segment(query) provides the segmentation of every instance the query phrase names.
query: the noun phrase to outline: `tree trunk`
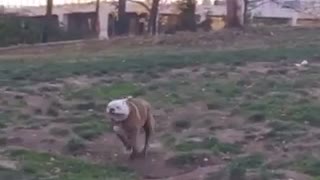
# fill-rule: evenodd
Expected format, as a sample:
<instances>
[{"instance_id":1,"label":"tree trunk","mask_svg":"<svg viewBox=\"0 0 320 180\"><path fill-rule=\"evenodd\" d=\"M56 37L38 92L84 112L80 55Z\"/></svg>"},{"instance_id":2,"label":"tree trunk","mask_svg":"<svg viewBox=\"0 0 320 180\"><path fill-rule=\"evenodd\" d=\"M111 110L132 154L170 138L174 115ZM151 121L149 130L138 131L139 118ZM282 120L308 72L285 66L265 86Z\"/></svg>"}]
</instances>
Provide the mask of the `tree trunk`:
<instances>
[{"instance_id":1,"label":"tree trunk","mask_svg":"<svg viewBox=\"0 0 320 180\"><path fill-rule=\"evenodd\" d=\"M118 35L123 35L127 33L128 29L128 20L126 12L126 0L119 0L118 13L117 30Z\"/></svg>"},{"instance_id":2,"label":"tree trunk","mask_svg":"<svg viewBox=\"0 0 320 180\"><path fill-rule=\"evenodd\" d=\"M196 1L194 0L185 0L180 3L182 4L179 4L179 8L181 12L179 15L180 20L180 24L178 27L179 30L183 30L196 31L197 27L196 20L195 12L196 8Z\"/></svg>"},{"instance_id":3,"label":"tree trunk","mask_svg":"<svg viewBox=\"0 0 320 180\"><path fill-rule=\"evenodd\" d=\"M196 17L195 13L196 9L196 1L194 0L187 0L188 11L188 15L187 16L189 20L188 27L190 28L187 28L191 31L196 31L197 27L196 21Z\"/></svg>"},{"instance_id":4,"label":"tree trunk","mask_svg":"<svg viewBox=\"0 0 320 180\"><path fill-rule=\"evenodd\" d=\"M227 12L226 19L226 27L230 28L239 27L243 27L243 0L226 0L226 8Z\"/></svg>"},{"instance_id":5,"label":"tree trunk","mask_svg":"<svg viewBox=\"0 0 320 180\"><path fill-rule=\"evenodd\" d=\"M53 0L47 0L46 11L45 19L44 24L42 35L42 42L44 43L48 42L48 33L51 21L52 12L53 8Z\"/></svg>"},{"instance_id":6,"label":"tree trunk","mask_svg":"<svg viewBox=\"0 0 320 180\"><path fill-rule=\"evenodd\" d=\"M243 3L244 7L244 9L243 16L244 24L248 24L249 22L249 16L248 12L249 4L249 0L245 0L243 1L244 5Z\"/></svg>"},{"instance_id":7,"label":"tree trunk","mask_svg":"<svg viewBox=\"0 0 320 180\"><path fill-rule=\"evenodd\" d=\"M158 24L157 20L159 4L160 0L153 0L151 9L150 14L150 16L148 24L148 32L152 34L153 35L155 35L157 31L157 22Z\"/></svg>"},{"instance_id":8,"label":"tree trunk","mask_svg":"<svg viewBox=\"0 0 320 180\"><path fill-rule=\"evenodd\" d=\"M95 19L94 23L95 33L97 33L98 34L100 30L99 27L100 26L99 23L100 18L99 20L100 5L100 0L96 0L96 6L95 15Z\"/></svg>"}]
</instances>

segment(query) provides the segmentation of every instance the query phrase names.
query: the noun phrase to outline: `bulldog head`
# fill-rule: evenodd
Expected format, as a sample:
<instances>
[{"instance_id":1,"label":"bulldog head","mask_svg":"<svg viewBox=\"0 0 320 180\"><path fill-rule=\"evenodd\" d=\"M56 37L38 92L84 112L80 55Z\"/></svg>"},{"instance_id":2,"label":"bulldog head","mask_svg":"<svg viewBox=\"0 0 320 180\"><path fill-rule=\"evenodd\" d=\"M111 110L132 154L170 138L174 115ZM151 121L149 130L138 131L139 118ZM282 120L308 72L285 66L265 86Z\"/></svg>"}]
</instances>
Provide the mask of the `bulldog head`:
<instances>
[{"instance_id":1,"label":"bulldog head","mask_svg":"<svg viewBox=\"0 0 320 180\"><path fill-rule=\"evenodd\" d=\"M122 121L128 118L130 111L130 110L129 106L127 102L127 98L123 98L125 99L117 99L113 100L108 103L106 108L106 112L113 120L118 121Z\"/></svg>"}]
</instances>

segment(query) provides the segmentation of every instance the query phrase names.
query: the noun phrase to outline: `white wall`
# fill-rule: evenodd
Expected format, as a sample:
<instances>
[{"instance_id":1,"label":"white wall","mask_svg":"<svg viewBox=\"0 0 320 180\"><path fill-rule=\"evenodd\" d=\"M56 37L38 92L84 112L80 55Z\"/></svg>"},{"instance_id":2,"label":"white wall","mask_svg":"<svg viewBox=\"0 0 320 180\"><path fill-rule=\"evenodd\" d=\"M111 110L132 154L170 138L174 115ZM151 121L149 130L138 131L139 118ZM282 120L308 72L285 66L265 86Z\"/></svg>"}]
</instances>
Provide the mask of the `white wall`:
<instances>
[{"instance_id":1,"label":"white wall","mask_svg":"<svg viewBox=\"0 0 320 180\"><path fill-rule=\"evenodd\" d=\"M281 5L269 1L258 7L252 11L253 15L253 16L262 17L277 17L286 18L290 18L296 14L296 13L294 10L285 8L282 8Z\"/></svg>"}]
</instances>

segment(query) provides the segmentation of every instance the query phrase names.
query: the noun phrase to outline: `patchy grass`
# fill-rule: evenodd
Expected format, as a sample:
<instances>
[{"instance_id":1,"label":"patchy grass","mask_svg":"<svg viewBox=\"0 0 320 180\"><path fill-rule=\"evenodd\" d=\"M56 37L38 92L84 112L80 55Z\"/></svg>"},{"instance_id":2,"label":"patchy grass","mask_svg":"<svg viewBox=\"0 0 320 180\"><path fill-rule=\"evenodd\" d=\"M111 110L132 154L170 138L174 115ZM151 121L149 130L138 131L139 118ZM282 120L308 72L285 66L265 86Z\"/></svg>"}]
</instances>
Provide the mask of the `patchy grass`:
<instances>
[{"instance_id":1,"label":"patchy grass","mask_svg":"<svg viewBox=\"0 0 320 180\"><path fill-rule=\"evenodd\" d=\"M309 123L312 125L319 126L320 122L318 118L320 114L320 105L312 100L304 98L298 98L298 95L287 93L274 93L269 95L268 95L252 101L246 102L241 105L242 109L252 114L259 114L259 116L265 116L268 118L275 118L283 120L292 121L302 123Z\"/></svg>"},{"instance_id":2,"label":"patchy grass","mask_svg":"<svg viewBox=\"0 0 320 180\"><path fill-rule=\"evenodd\" d=\"M0 168L0 179L7 180L33 180L35 179L31 176L23 172L18 172L20 171L13 170L2 168Z\"/></svg>"},{"instance_id":3,"label":"patchy grass","mask_svg":"<svg viewBox=\"0 0 320 180\"><path fill-rule=\"evenodd\" d=\"M85 149L85 144L84 140L81 139L76 137L74 137L70 139L66 145L65 148L68 152L75 153L79 152L80 151Z\"/></svg>"},{"instance_id":4,"label":"patchy grass","mask_svg":"<svg viewBox=\"0 0 320 180\"><path fill-rule=\"evenodd\" d=\"M245 180L249 179L248 176L248 170L254 170L259 172L258 178L256 179L263 180L271 180L274 176L266 169L262 167L262 166L264 162L264 158L262 154L253 154L249 155L237 158L231 161L228 165L217 172L213 172L208 174L205 180L221 179L236 180Z\"/></svg>"},{"instance_id":5,"label":"patchy grass","mask_svg":"<svg viewBox=\"0 0 320 180\"><path fill-rule=\"evenodd\" d=\"M171 77L169 82L161 82L156 84L152 84L147 87L148 91L147 96L150 101L162 104L181 105L185 104L196 99L200 99L204 96L203 95L198 93L200 91L196 88L198 87L190 86L189 81L190 81L189 77L185 77L181 80L173 79L176 77Z\"/></svg>"},{"instance_id":6,"label":"patchy grass","mask_svg":"<svg viewBox=\"0 0 320 180\"><path fill-rule=\"evenodd\" d=\"M232 162L228 167L228 179L231 180L246 180L246 169L247 171L246 167L242 166L241 164Z\"/></svg>"},{"instance_id":7,"label":"patchy grass","mask_svg":"<svg viewBox=\"0 0 320 180\"><path fill-rule=\"evenodd\" d=\"M163 51L154 53L136 56L127 56L125 62L123 61L123 57L100 57L90 61L86 58L64 61L30 62L27 64L12 60L8 61L2 61L0 71L1 84L12 84L21 85L21 83L29 82L50 81L56 80L58 78L68 77L74 75L80 75L85 74L89 75L104 74L114 72L134 72L154 69L155 68L168 69L196 65L202 63L210 63L225 62L231 64L235 62L264 61L272 61L280 59L292 59L311 58L318 54L320 48L316 46L312 47L301 46L303 47L289 48L250 49L234 51L222 51L218 52L210 51L204 51L198 52L194 51L181 53L163 53Z\"/></svg>"},{"instance_id":8,"label":"patchy grass","mask_svg":"<svg viewBox=\"0 0 320 180\"><path fill-rule=\"evenodd\" d=\"M285 110L288 106L288 104L292 104L293 102L296 98L283 93L280 94L276 93L277 94L266 95L268 96L263 96L255 100L245 102L241 105L243 109L248 111L251 112L262 112L268 117L273 117L280 118L285 116Z\"/></svg>"},{"instance_id":9,"label":"patchy grass","mask_svg":"<svg viewBox=\"0 0 320 180\"><path fill-rule=\"evenodd\" d=\"M175 144L176 140L176 139L173 135L169 134L163 134L165 135L161 136L161 139L164 144L168 147L171 147Z\"/></svg>"},{"instance_id":10,"label":"patchy grass","mask_svg":"<svg viewBox=\"0 0 320 180\"><path fill-rule=\"evenodd\" d=\"M241 148L240 145L225 143L219 142L217 139L213 138L205 138L203 141L199 142L185 141L180 143L175 146L176 150L184 152L189 152L197 150L206 150L210 151L214 153L239 153L241 152Z\"/></svg>"},{"instance_id":11,"label":"patchy grass","mask_svg":"<svg viewBox=\"0 0 320 180\"><path fill-rule=\"evenodd\" d=\"M68 129L64 128L63 128L54 127L50 129L49 132L51 135L59 137L65 137L69 135L70 133L70 131Z\"/></svg>"},{"instance_id":12,"label":"patchy grass","mask_svg":"<svg viewBox=\"0 0 320 180\"><path fill-rule=\"evenodd\" d=\"M10 121L10 116L12 116L8 113L4 112L0 112L0 129L8 127L7 126L7 125Z\"/></svg>"},{"instance_id":13,"label":"patchy grass","mask_svg":"<svg viewBox=\"0 0 320 180\"><path fill-rule=\"evenodd\" d=\"M320 177L320 174L319 170L320 166L320 160L319 158L313 157L306 155L297 160L298 161L294 163L294 167L298 169L300 171L307 174L312 175L310 176Z\"/></svg>"},{"instance_id":14,"label":"patchy grass","mask_svg":"<svg viewBox=\"0 0 320 180\"><path fill-rule=\"evenodd\" d=\"M226 81L222 82L218 82L211 84L207 84L206 88L207 88L208 91L214 91L217 95L218 96L223 97L229 99L233 98L242 94L242 90L243 91L240 86L237 85L236 82L229 81Z\"/></svg>"},{"instance_id":15,"label":"patchy grass","mask_svg":"<svg viewBox=\"0 0 320 180\"><path fill-rule=\"evenodd\" d=\"M99 136L105 132L111 131L110 130L110 128L108 124L104 122L96 121L91 121L93 122L88 121L88 122L76 125L73 128L73 132L77 134L79 136L85 139L90 140L91 140Z\"/></svg>"},{"instance_id":16,"label":"patchy grass","mask_svg":"<svg viewBox=\"0 0 320 180\"><path fill-rule=\"evenodd\" d=\"M278 121L272 121L268 123L268 126L272 128L272 130L265 136L271 139L275 142L279 142L281 143L285 142L289 142L294 139L302 136L306 134L307 133L307 129L300 124L294 122Z\"/></svg>"},{"instance_id":17,"label":"patchy grass","mask_svg":"<svg viewBox=\"0 0 320 180\"><path fill-rule=\"evenodd\" d=\"M192 120L178 120L174 122L173 125L174 129L179 130L188 129L192 126L191 121Z\"/></svg>"},{"instance_id":18,"label":"patchy grass","mask_svg":"<svg viewBox=\"0 0 320 180\"><path fill-rule=\"evenodd\" d=\"M78 116L72 116L68 117L65 119L62 120L66 122L66 123L73 124L80 124L90 122L94 122L98 121L98 119L103 118L95 114L84 114L86 115Z\"/></svg>"},{"instance_id":19,"label":"patchy grass","mask_svg":"<svg viewBox=\"0 0 320 180\"><path fill-rule=\"evenodd\" d=\"M87 140L102 141L98 137L111 130L107 121L99 121L106 119L103 115L106 101L115 98L131 95L145 98L155 105L158 130L156 130L155 139L160 139L163 146L172 156L168 162L172 165L183 168L187 166L226 165L230 159L221 160L221 162L213 161L218 155L225 154L232 159L226 169L229 180L245 178L252 172L259 173L262 180L271 179L268 168L264 170L264 155L256 154L245 156L241 145L225 143L210 137L215 129L226 129L230 130L219 134L219 138L234 142L234 137L246 146L252 144L242 131L251 130L249 136L257 137L258 144L272 156L273 149L266 146L276 142L296 138L295 142L299 142L299 137L308 133L308 123L317 128L320 109L317 102L318 72L312 65L319 56L319 46L302 46L295 48L286 48L282 47L261 49L210 51L204 50L185 52L181 53L178 47L175 52L153 51L152 53L122 54L118 56L84 56L77 59L68 58L63 62L53 58L51 62L39 61L0 61L0 83L5 90L14 93L20 92L25 95L32 94L42 95L49 99L57 99L61 104L51 106L46 114L39 110L33 111L29 109L30 104L22 103L17 99L12 100L6 97L0 99L5 103L0 108L12 110L13 118L0 118L1 137L9 137L1 140L0 145L17 144L6 133L13 133L17 125L18 135L31 134L42 129L25 129L30 125L39 128L43 122L50 127L51 123L68 124L66 128L71 126L70 132L63 128L53 128L49 130L51 138L72 137L65 146L68 155L78 155L94 161L97 157L110 158L108 150L103 152L95 150ZM24 151L11 156L23 161L23 173L43 179L61 179L65 180L82 179L128 179L131 174L115 167L96 166L72 159L58 157L54 156L53 160L41 154ZM95 80L82 87L71 86L62 78L71 77L76 78L82 75ZM295 69L294 64L302 59L309 59L311 69L301 71ZM47 147L47 141L41 141L42 137L26 136L26 139L30 137L42 144L34 147ZM268 129L273 128L266 138L260 138L260 133L264 136L264 130ZM184 137L190 137L194 135L202 135L198 139L180 140ZM86 148L90 149L91 156L84 156ZM192 115L192 105L199 106L195 108L196 112ZM163 164L165 160L161 159L153 163ZM242 117L248 117L249 121L244 122ZM50 144L55 151L55 143ZM275 63L256 63L271 61ZM113 159L122 158L111 155ZM161 156L164 150L159 148ZM196 122L192 117L199 117ZM291 149L286 152L290 155Z\"/></svg>"},{"instance_id":20,"label":"patchy grass","mask_svg":"<svg viewBox=\"0 0 320 180\"><path fill-rule=\"evenodd\" d=\"M75 98L82 99L98 99L96 98L110 100L113 98L116 98L130 96L137 96L142 95L145 93L142 87L140 87L137 85L130 83L118 83L108 86L95 86L91 88L76 90L67 90L65 93L66 98L69 99Z\"/></svg>"},{"instance_id":21,"label":"patchy grass","mask_svg":"<svg viewBox=\"0 0 320 180\"><path fill-rule=\"evenodd\" d=\"M207 107L210 110L215 110L222 109L228 106L229 103L228 103L227 99L219 96L212 96L214 97L210 96L212 97L208 97L206 101Z\"/></svg>"},{"instance_id":22,"label":"patchy grass","mask_svg":"<svg viewBox=\"0 0 320 180\"><path fill-rule=\"evenodd\" d=\"M22 150L17 150L9 152L9 156L14 159L20 161L22 168L21 170L27 174L41 179L45 179L49 178L55 180L102 180L106 179L119 180L127 180L136 179L134 174L130 171L124 168L120 167L101 166L97 165L89 164L83 161L69 158L60 157L44 153L39 153Z\"/></svg>"},{"instance_id":23,"label":"patchy grass","mask_svg":"<svg viewBox=\"0 0 320 180\"><path fill-rule=\"evenodd\" d=\"M240 157L232 161L231 165L236 165L242 167L246 169L254 169L259 168L263 165L264 161L264 157L263 154L259 153L255 153L257 154L253 154L242 157Z\"/></svg>"},{"instance_id":24,"label":"patchy grass","mask_svg":"<svg viewBox=\"0 0 320 180\"><path fill-rule=\"evenodd\" d=\"M297 158L297 159L292 165L293 168L301 172L309 175L315 177L315 179L319 179L320 177L320 170L319 172L320 164L320 159L311 155L304 155L302 156Z\"/></svg>"},{"instance_id":25,"label":"patchy grass","mask_svg":"<svg viewBox=\"0 0 320 180\"><path fill-rule=\"evenodd\" d=\"M289 131L293 132L291 131L305 131L306 129L306 128L302 126L302 125L295 122L290 122L275 120L274 121L270 121L268 124L268 126L272 128L275 131L289 132Z\"/></svg>"},{"instance_id":26,"label":"patchy grass","mask_svg":"<svg viewBox=\"0 0 320 180\"><path fill-rule=\"evenodd\" d=\"M296 122L305 123L316 126L320 126L320 118L319 120L320 114L320 104L314 103L300 103L302 104L292 105L294 106L289 106L286 113L286 117L284 117L288 120L292 120Z\"/></svg>"},{"instance_id":27,"label":"patchy grass","mask_svg":"<svg viewBox=\"0 0 320 180\"><path fill-rule=\"evenodd\" d=\"M184 154L179 154L173 157L169 158L166 162L168 165L172 165L179 168L186 167L194 167L198 165L205 164L208 162L204 161L206 159L211 156L209 154L189 153L182 153Z\"/></svg>"}]
</instances>

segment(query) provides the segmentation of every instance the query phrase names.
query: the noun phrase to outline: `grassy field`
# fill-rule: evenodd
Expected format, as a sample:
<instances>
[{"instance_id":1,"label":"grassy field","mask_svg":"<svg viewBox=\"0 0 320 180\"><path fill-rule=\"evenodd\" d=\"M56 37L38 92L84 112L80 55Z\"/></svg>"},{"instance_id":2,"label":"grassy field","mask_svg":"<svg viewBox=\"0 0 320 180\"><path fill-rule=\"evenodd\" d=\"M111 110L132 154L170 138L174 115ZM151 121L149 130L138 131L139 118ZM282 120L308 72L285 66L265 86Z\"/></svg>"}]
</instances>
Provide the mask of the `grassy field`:
<instances>
[{"instance_id":1,"label":"grassy field","mask_svg":"<svg viewBox=\"0 0 320 180\"><path fill-rule=\"evenodd\" d=\"M59 53L60 48L40 50L36 48L2 52L0 64L0 146L0 179L26 180L41 179L64 180L107 180L146 179L151 178L179 180L273 180L277 179L320 180L320 142L320 98L320 40L315 36L320 30L315 29L265 30L258 29L244 32L234 33L245 37L222 38L220 34L207 35L212 43L207 44L199 42L199 37L195 35L196 42L172 42L164 38L163 43L137 45L116 43L115 47L105 48L95 45L87 52L83 49L76 51L71 47ZM104 114L105 104L112 99L129 95L143 97L152 103L158 126L146 161L128 162L120 143L112 133L110 125ZM307 59L311 64L299 68L293 65Z\"/></svg>"}]
</instances>

